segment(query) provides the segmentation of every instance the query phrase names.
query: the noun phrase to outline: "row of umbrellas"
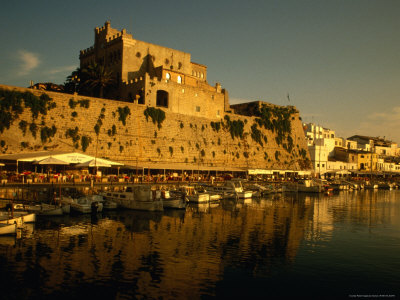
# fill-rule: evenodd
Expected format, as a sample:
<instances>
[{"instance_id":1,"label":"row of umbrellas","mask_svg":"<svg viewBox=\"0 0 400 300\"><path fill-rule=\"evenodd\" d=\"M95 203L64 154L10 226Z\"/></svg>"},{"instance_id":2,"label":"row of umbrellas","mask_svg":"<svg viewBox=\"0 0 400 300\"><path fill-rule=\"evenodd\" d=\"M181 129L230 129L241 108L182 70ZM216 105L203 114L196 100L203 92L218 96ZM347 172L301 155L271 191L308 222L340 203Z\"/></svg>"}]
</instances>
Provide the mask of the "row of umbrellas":
<instances>
[{"instance_id":1,"label":"row of umbrellas","mask_svg":"<svg viewBox=\"0 0 400 300\"><path fill-rule=\"evenodd\" d=\"M80 163L75 166L77 167L111 167L112 165L106 161L101 159L93 159L86 162ZM34 160L33 164L42 165L70 165L70 163L53 157L49 157L41 160L35 161Z\"/></svg>"}]
</instances>

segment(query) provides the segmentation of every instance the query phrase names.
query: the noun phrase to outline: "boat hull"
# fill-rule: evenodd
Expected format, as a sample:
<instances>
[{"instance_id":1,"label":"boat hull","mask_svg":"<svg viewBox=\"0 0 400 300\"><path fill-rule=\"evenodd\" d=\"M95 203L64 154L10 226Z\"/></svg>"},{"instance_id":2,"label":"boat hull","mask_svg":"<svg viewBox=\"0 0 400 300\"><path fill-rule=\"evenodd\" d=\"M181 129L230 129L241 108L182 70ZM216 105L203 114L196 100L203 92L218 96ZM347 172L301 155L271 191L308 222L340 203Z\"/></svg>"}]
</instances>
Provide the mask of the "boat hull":
<instances>
[{"instance_id":1,"label":"boat hull","mask_svg":"<svg viewBox=\"0 0 400 300\"><path fill-rule=\"evenodd\" d=\"M11 235L16 234L17 228L17 224L0 224L0 235Z\"/></svg>"}]
</instances>

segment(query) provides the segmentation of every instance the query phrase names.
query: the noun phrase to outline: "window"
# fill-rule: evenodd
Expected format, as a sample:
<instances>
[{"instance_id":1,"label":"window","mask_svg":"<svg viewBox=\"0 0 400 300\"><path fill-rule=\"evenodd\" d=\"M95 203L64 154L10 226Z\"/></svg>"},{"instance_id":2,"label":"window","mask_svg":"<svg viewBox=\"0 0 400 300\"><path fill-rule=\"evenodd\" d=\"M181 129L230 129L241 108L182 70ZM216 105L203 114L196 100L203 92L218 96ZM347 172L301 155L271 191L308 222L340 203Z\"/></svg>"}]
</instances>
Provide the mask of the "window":
<instances>
[{"instance_id":1,"label":"window","mask_svg":"<svg viewBox=\"0 0 400 300\"><path fill-rule=\"evenodd\" d=\"M196 106L196 112L200 112L200 106Z\"/></svg>"},{"instance_id":2,"label":"window","mask_svg":"<svg viewBox=\"0 0 400 300\"><path fill-rule=\"evenodd\" d=\"M171 73L166 73L166 81L169 81L171 77L170 74Z\"/></svg>"},{"instance_id":3,"label":"window","mask_svg":"<svg viewBox=\"0 0 400 300\"><path fill-rule=\"evenodd\" d=\"M217 110L217 116L220 116L220 110Z\"/></svg>"},{"instance_id":4,"label":"window","mask_svg":"<svg viewBox=\"0 0 400 300\"><path fill-rule=\"evenodd\" d=\"M203 80L204 77L204 74L202 73L201 72L200 76Z\"/></svg>"},{"instance_id":5,"label":"window","mask_svg":"<svg viewBox=\"0 0 400 300\"><path fill-rule=\"evenodd\" d=\"M180 84L182 83L182 78L183 77L179 76L177 78L177 83Z\"/></svg>"}]
</instances>

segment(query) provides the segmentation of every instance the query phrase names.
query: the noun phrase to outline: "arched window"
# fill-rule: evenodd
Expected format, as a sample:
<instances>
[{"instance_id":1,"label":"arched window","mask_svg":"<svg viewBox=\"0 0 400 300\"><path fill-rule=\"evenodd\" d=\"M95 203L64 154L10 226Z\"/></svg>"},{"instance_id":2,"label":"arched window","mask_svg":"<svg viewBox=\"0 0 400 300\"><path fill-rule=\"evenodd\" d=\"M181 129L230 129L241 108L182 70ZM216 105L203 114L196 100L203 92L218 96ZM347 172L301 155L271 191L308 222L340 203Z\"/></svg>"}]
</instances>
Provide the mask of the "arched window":
<instances>
[{"instance_id":1,"label":"arched window","mask_svg":"<svg viewBox=\"0 0 400 300\"><path fill-rule=\"evenodd\" d=\"M183 77L179 76L177 78L177 83L180 84L182 83L182 78Z\"/></svg>"},{"instance_id":2,"label":"arched window","mask_svg":"<svg viewBox=\"0 0 400 300\"><path fill-rule=\"evenodd\" d=\"M170 74L171 73L166 73L166 80L169 81L171 77Z\"/></svg>"},{"instance_id":3,"label":"arched window","mask_svg":"<svg viewBox=\"0 0 400 300\"><path fill-rule=\"evenodd\" d=\"M163 90L158 90L157 93L156 105L159 106L168 108L168 92L167 92Z\"/></svg>"}]
</instances>

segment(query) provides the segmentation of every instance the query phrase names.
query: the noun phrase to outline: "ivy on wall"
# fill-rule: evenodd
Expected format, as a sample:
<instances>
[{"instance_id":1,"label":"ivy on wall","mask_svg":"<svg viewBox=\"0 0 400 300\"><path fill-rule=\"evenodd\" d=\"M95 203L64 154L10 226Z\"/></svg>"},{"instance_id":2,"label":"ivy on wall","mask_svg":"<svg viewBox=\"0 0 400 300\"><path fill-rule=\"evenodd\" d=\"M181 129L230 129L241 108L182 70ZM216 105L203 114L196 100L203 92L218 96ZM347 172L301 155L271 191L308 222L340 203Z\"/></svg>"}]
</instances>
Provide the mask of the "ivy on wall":
<instances>
[{"instance_id":1,"label":"ivy on wall","mask_svg":"<svg viewBox=\"0 0 400 300\"><path fill-rule=\"evenodd\" d=\"M128 106L124 106L126 107L121 108L123 107L118 107L118 109L117 111L119 115L119 119L125 127L126 123L126 121L127 117L131 114L130 110Z\"/></svg>"},{"instance_id":2,"label":"ivy on wall","mask_svg":"<svg viewBox=\"0 0 400 300\"><path fill-rule=\"evenodd\" d=\"M148 121L148 117L151 117L153 124L157 124L158 129L160 129L162 127L162 123L165 119L165 113L163 110L156 108L152 107L148 107L144 110L144 114L146 118L146 121Z\"/></svg>"},{"instance_id":3,"label":"ivy on wall","mask_svg":"<svg viewBox=\"0 0 400 300\"><path fill-rule=\"evenodd\" d=\"M39 96L37 96L30 92L20 92L13 90L12 91L0 88L0 133L3 133L5 129L9 129L14 120L16 120L23 113L24 107L31 108L32 117L34 120L38 118L39 114L46 115L48 111L56 107L56 103L46 94L44 93Z\"/></svg>"},{"instance_id":4,"label":"ivy on wall","mask_svg":"<svg viewBox=\"0 0 400 300\"><path fill-rule=\"evenodd\" d=\"M225 115L226 126L228 129L231 135L232 139L236 138L235 137L239 138L243 138L244 128L244 122L241 120L237 120L231 121L229 116L227 115Z\"/></svg>"},{"instance_id":5,"label":"ivy on wall","mask_svg":"<svg viewBox=\"0 0 400 300\"><path fill-rule=\"evenodd\" d=\"M56 126L54 124L51 128L46 126L41 128L40 134L42 143L46 143L48 139L49 140L51 141L51 138L56 134L57 130Z\"/></svg>"}]
</instances>

